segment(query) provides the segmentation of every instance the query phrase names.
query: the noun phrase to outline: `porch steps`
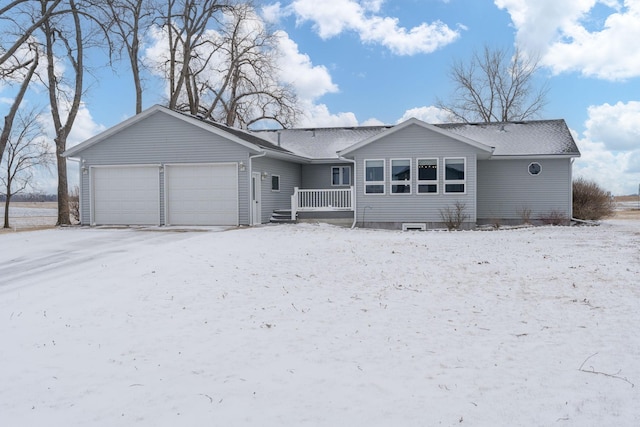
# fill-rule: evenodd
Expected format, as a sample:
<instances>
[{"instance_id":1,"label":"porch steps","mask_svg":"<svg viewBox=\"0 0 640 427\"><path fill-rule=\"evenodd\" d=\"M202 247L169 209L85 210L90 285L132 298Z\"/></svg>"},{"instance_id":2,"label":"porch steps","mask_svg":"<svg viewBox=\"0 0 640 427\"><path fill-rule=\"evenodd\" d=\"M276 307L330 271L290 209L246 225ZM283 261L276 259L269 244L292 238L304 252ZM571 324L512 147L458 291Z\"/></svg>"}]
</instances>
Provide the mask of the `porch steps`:
<instances>
[{"instance_id":1,"label":"porch steps","mask_svg":"<svg viewBox=\"0 0 640 427\"><path fill-rule=\"evenodd\" d=\"M270 221L272 223L295 223L296 221L291 219L291 210L289 209L278 209L274 210L271 216Z\"/></svg>"}]
</instances>

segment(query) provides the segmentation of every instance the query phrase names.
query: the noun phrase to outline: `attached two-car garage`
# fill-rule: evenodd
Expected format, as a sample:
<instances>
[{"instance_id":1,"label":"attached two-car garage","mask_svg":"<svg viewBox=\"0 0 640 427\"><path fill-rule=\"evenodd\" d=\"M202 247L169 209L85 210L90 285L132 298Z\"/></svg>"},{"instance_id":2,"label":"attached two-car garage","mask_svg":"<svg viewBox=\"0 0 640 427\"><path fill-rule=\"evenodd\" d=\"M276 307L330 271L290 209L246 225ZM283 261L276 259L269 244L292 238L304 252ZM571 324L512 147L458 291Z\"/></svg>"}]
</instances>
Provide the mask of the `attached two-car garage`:
<instances>
[{"instance_id":1,"label":"attached two-car garage","mask_svg":"<svg viewBox=\"0 0 640 427\"><path fill-rule=\"evenodd\" d=\"M91 168L91 182L92 224L97 225L207 225L238 225L238 167L236 163L211 163L207 164L183 164L112 166L96 166Z\"/></svg>"}]
</instances>

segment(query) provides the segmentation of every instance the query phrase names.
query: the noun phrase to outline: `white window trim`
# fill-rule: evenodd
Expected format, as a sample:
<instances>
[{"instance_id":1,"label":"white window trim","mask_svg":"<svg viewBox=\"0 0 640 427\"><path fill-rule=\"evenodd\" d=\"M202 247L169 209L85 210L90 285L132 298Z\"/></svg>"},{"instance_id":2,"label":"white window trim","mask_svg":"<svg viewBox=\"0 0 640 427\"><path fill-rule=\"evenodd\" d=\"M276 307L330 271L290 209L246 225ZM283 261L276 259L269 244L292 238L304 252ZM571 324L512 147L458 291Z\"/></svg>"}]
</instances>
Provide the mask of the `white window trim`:
<instances>
[{"instance_id":1,"label":"white window trim","mask_svg":"<svg viewBox=\"0 0 640 427\"><path fill-rule=\"evenodd\" d=\"M371 195L386 195L386 163L385 159L364 159L363 162L364 167L363 168L363 186L364 194ZM367 162L373 162L376 161L382 161L383 165L383 181L368 181L366 171L367 173ZM382 185L383 189L382 193L371 193L367 192L367 185Z\"/></svg>"},{"instance_id":2,"label":"white window trim","mask_svg":"<svg viewBox=\"0 0 640 427\"><path fill-rule=\"evenodd\" d=\"M342 165L344 166L332 166L331 169L331 176L330 178L332 187L346 187L351 186L351 182L347 183L344 182L344 169L349 169L349 175L350 181L352 181L351 176L352 178L351 167L349 166ZM339 184L334 184L333 181L333 170L335 169L339 169Z\"/></svg>"},{"instance_id":3,"label":"white window trim","mask_svg":"<svg viewBox=\"0 0 640 427\"><path fill-rule=\"evenodd\" d=\"M280 192L281 184L281 180L280 175L272 174L271 177L271 191L274 192ZM278 178L278 188L276 189L273 188L273 178L276 177Z\"/></svg>"},{"instance_id":4,"label":"white window trim","mask_svg":"<svg viewBox=\"0 0 640 427\"><path fill-rule=\"evenodd\" d=\"M440 162L437 157L426 157L422 158L416 158L416 194L425 195L435 195L439 194L440 187L439 184L439 178ZM433 180L420 180L419 173L420 169L419 164L420 160L435 160L436 164L436 178ZM420 185L436 185L436 192L420 192ZM466 177L466 170L465 175Z\"/></svg>"},{"instance_id":5,"label":"white window trim","mask_svg":"<svg viewBox=\"0 0 640 427\"><path fill-rule=\"evenodd\" d=\"M444 157L443 160L443 194L460 195L467 194L467 185L466 180L468 172L467 171L467 161L466 157ZM446 168L447 160L459 160L461 159L463 160L464 174L465 179L461 180L446 180ZM446 189L448 184L455 185L464 184L464 192L447 192Z\"/></svg>"},{"instance_id":6,"label":"white window trim","mask_svg":"<svg viewBox=\"0 0 640 427\"><path fill-rule=\"evenodd\" d=\"M389 190L391 195L398 196L402 196L411 195L413 192L413 170L412 159L408 158L394 158L390 160L390 186ZM392 180L393 176L393 161L408 161L409 166L410 170L410 179L408 180L398 181ZM393 193L393 185L409 185L411 191L407 193Z\"/></svg>"}]
</instances>

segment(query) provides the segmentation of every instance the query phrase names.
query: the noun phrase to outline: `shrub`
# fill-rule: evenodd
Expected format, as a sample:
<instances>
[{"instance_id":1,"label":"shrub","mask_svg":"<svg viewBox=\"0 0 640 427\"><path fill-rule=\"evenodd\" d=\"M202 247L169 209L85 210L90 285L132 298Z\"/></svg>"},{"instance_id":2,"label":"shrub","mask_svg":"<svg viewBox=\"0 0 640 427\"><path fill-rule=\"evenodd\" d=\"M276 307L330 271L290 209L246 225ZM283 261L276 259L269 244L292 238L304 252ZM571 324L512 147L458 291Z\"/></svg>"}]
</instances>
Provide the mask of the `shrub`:
<instances>
[{"instance_id":1,"label":"shrub","mask_svg":"<svg viewBox=\"0 0 640 427\"><path fill-rule=\"evenodd\" d=\"M517 209L516 212L521 219L523 224L531 224L531 218L532 210L530 207L526 206L522 206L522 207Z\"/></svg>"},{"instance_id":2,"label":"shrub","mask_svg":"<svg viewBox=\"0 0 640 427\"><path fill-rule=\"evenodd\" d=\"M466 208L466 204L459 201L456 201L452 207L448 206L440 211L441 218L448 230L457 230L461 228L462 223L466 221L469 216L465 212Z\"/></svg>"},{"instance_id":3,"label":"shrub","mask_svg":"<svg viewBox=\"0 0 640 427\"><path fill-rule=\"evenodd\" d=\"M603 189L596 183L583 178L579 178L573 181L573 217L585 220L598 220L612 215L615 207L611 193Z\"/></svg>"},{"instance_id":4,"label":"shrub","mask_svg":"<svg viewBox=\"0 0 640 427\"><path fill-rule=\"evenodd\" d=\"M568 219L566 214L560 211L556 210L552 210L548 212L540 215L538 218L543 224L548 225L563 225L568 223Z\"/></svg>"},{"instance_id":5,"label":"shrub","mask_svg":"<svg viewBox=\"0 0 640 427\"><path fill-rule=\"evenodd\" d=\"M69 194L69 205L70 213L76 222L80 222L79 196L79 187L76 185Z\"/></svg>"}]
</instances>

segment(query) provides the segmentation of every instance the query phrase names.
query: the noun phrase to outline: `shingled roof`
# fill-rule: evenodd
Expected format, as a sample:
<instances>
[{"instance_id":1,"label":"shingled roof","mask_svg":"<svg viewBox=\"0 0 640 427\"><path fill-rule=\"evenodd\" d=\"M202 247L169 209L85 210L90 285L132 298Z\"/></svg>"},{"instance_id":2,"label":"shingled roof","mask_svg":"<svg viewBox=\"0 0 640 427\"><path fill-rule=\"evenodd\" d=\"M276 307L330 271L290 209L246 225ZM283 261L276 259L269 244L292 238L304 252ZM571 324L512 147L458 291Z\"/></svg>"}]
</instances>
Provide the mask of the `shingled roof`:
<instances>
[{"instance_id":1,"label":"shingled roof","mask_svg":"<svg viewBox=\"0 0 640 427\"><path fill-rule=\"evenodd\" d=\"M580 156L578 148L564 120L558 120L543 120L520 122L490 123L460 123L440 124L434 125L452 133L463 136L481 143L494 147L493 157L500 156L550 156L557 155Z\"/></svg>"},{"instance_id":2,"label":"shingled roof","mask_svg":"<svg viewBox=\"0 0 640 427\"><path fill-rule=\"evenodd\" d=\"M494 148L492 157L511 156L580 156L579 150L564 120L543 120L520 122L490 123L454 123L433 125L445 131ZM336 159L338 152L395 127L395 125L360 127L291 129L252 131L251 133L259 136L272 144L295 154L312 159Z\"/></svg>"},{"instance_id":3,"label":"shingled roof","mask_svg":"<svg viewBox=\"0 0 640 427\"><path fill-rule=\"evenodd\" d=\"M347 148L371 137L379 134L393 127L394 126L362 126L364 127L291 129L257 131L253 132L272 143L297 154L314 160L329 159L335 159L338 157L337 152Z\"/></svg>"}]
</instances>

